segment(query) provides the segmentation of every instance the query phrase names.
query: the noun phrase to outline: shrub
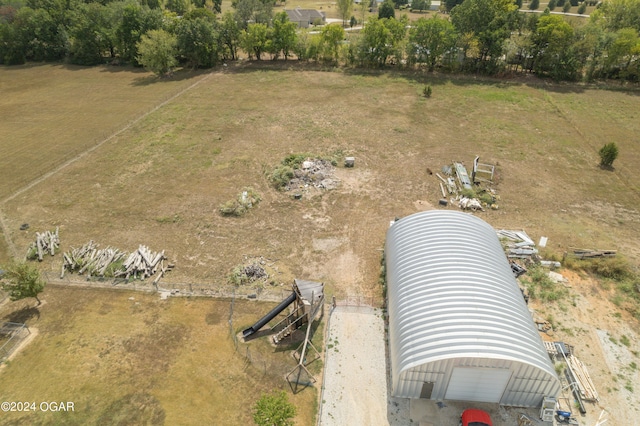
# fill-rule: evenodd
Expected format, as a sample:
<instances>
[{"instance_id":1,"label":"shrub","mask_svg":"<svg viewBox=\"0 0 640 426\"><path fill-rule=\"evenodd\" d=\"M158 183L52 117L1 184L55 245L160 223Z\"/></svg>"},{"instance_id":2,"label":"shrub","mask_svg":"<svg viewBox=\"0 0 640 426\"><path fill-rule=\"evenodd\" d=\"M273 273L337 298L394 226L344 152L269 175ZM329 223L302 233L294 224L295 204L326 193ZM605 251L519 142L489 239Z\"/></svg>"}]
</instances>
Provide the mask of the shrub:
<instances>
[{"instance_id":1,"label":"shrub","mask_svg":"<svg viewBox=\"0 0 640 426\"><path fill-rule=\"evenodd\" d=\"M539 8L540 2L539 0L531 0L530 4L529 5L529 9L532 10L536 10Z\"/></svg>"},{"instance_id":2,"label":"shrub","mask_svg":"<svg viewBox=\"0 0 640 426\"><path fill-rule=\"evenodd\" d=\"M578 7L577 12L579 14L584 14L586 10L587 5L586 2L584 2Z\"/></svg>"},{"instance_id":3,"label":"shrub","mask_svg":"<svg viewBox=\"0 0 640 426\"><path fill-rule=\"evenodd\" d=\"M461 195L468 198L477 198L477 195L475 191L471 188L463 188L461 191Z\"/></svg>"},{"instance_id":4,"label":"shrub","mask_svg":"<svg viewBox=\"0 0 640 426\"><path fill-rule=\"evenodd\" d=\"M281 190L285 188L285 187L294 176L294 172L292 167L285 165L280 165L273 171L270 177L270 180L276 189Z\"/></svg>"},{"instance_id":5,"label":"shrub","mask_svg":"<svg viewBox=\"0 0 640 426\"><path fill-rule=\"evenodd\" d=\"M567 2L565 2L563 7L563 11L564 13L568 13L570 11L571 7L571 3Z\"/></svg>"},{"instance_id":6,"label":"shrub","mask_svg":"<svg viewBox=\"0 0 640 426\"><path fill-rule=\"evenodd\" d=\"M611 142L603 146L599 151L599 155L601 160L599 164L603 167L611 167L618 155L618 148L615 143Z\"/></svg>"},{"instance_id":7,"label":"shrub","mask_svg":"<svg viewBox=\"0 0 640 426\"><path fill-rule=\"evenodd\" d=\"M568 295L568 291L562 284L558 284L549 278L548 273L545 269L539 266L534 267L529 269L527 276L529 282L527 287L528 287L530 297L538 299L544 302L551 302L560 300Z\"/></svg>"},{"instance_id":8,"label":"shrub","mask_svg":"<svg viewBox=\"0 0 640 426\"><path fill-rule=\"evenodd\" d=\"M424 97L429 98L431 97L432 93L432 89L431 85L426 85L423 90L423 93Z\"/></svg>"},{"instance_id":9,"label":"shrub","mask_svg":"<svg viewBox=\"0 0 640 426\"><path fill-rule=\"evenodd\" d=\"M550 0L547 7L548 7L550 11L553 11L556 7L557 5L557 1L555 0Z\"/></svg>"},{"instance_id":10,"label":"shrub","mask_svg":"<svg viewBox=\"0 0 640 426\"><path fill-rule=\"evenodd\" d=\"M296 407L288 401L287 394L283 391L267 394L263 394L253 407L253 421L259 426L294 426L293 419L296 413Z\"/></svg>"},{"instance_id":11,"label":"shrub","mask_svg":"<svg viewBox=\"0 0 640 426\"><path fill-rule=\"evenodd\" d=\"M255 205L261 201L261 197L251 188L245 188L238 196L236 199L230 200L220 206L219 211L224 216L234 216L238 217L243 215Z\"/></svg>"}]
</instances>

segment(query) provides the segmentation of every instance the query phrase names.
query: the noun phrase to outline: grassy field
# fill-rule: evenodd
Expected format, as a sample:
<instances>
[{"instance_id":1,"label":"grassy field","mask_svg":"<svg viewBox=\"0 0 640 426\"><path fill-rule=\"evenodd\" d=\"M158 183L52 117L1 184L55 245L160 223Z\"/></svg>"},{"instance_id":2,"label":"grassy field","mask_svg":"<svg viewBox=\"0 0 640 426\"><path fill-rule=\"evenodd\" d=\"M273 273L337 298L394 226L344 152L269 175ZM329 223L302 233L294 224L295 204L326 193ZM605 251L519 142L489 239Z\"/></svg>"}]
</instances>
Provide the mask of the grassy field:
<instances>
[{"instance_id":1,"label":"grassy field","mask_svg":"<svg viewBox=\"0 0 640 426\"><path fill-rule=\"evenodd\" d=\"M32 308L18 309L22 304L0 314L1 319L27 320L31 327L39 330L36 339L1 371L0 401L72 401L76 407L74 412L1 413L1 425L40 424L86 425L90 424L151 425L252 424L251 407L263 392L289 388L283 377L296 364L287 351L273 348L265 339L256 339L247 344L239 343L236 349L229 331L230 301L199 299L177 299L159 300L158 296L131 292L58 288L51 287L44 294L45 304L38 310ZM308 388L294 395L289 392L289 400L298 407L297 425L312 425L317 394L314 388ZM234 325L239 330L266 314L266 305L237 301L234 305Z\"/></svg>"},{"instance_id":2,"label":"grassy field","mask_svg":"<svg viewBox=\"0 0 640 426\"><path fill-rule=\"evenodd\" d=\"M572 247L616 249L636 266L640 260L640 192L633 171L640 158L640 91L572 85L552 85L533 79L502 81L406 73L317 70L294 62L233 65L213 72L199 84L135 123L84 157L13 197L26 183L135 119L203 76L178 73L174 81L158 81L136 70L103 68L73 69L51 65L0 69L0 81L14 93L2 98L3 112L20 109L22 122L46 130L27 137L13 119L0 121L4 165L13 167L3 190L2 216L18 253L25 253L35 233L59 226L63 251L93 241L131 251L144 244L157 251L164 250L176 268L162 280L166 283L198 283L217 287L227 285L229 272L248 256L262 256L274 264L278 273L271 278L278 290L294 277L325 281L329 293L338 297L365 296L382 302L378 279L382 246L389 220L436 206L441 195L437 179L429 174L456 159L470 165L475 155L496 166L500 209L477 214L495 227L525 229L534 238L549 236L549 251L558 255ZM52 288L44 295L48 303L28 323L41 329L39 337L2 372L2 398L72 398L82 404L84 414L64 421L97 422L107 410L130 415L134 407L149 406L148 415L165 415L166 424L175 424L198 407L203 424L216 412L202 407L221 399L236 424L246 424L259 390L285 384L278 372L264 380L244 371L241 360L218 343L230 344L224 311L229 305L208 300L160 300L146 295ZM336 168L342 185L334 191L306 192L300 201L271 187L267 176L285 156L296 153L356 157L354 169ZM219 216L218 207L249 185L262 195L261 203L241 219ZM597 149L611 140L621 148L614 170L599 169ZM44 155L51 163L26 155L21 146L48 147L52 134L71 144ZM261 305L238 304L238 324L249 325L269 309ZM309 424L315 404L315 392L300 393L301 424ZM263 341L255 353L272 354L279 369L290 368L288 352L276 352ZM39 264L44 273L58 275L62 260L58 254ZM26 92L31 104L60 105L43 115L38 107L25 107ZM90 130L85 117L110 116ZM49 414L28 419L43 423L57 420ZM434 87L430 100L421 96L425 83ZM91 87L103 87L90 93L91 101L79 102ZM40 92L31 85L29 75L39 79ZM212 362L210 353L220 351L220 363ZM29 231L18 230L21 223L30 223ZM237 394L227 392L241 382ZM106 379L105 387L92 377Z\"/></svg>"}]
</instances>

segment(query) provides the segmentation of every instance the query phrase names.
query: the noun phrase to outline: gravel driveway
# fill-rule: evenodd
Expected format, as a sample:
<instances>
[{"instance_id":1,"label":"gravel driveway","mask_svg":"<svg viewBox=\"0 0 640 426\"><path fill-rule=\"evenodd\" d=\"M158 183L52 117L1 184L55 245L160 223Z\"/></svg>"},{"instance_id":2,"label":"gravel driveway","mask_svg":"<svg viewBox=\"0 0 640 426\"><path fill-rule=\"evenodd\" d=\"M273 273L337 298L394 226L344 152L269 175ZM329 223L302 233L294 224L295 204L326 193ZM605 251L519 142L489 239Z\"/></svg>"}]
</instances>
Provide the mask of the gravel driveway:
<instances>
[{"instance_id":1,"label":"gravel driveway","mask_svg":"<svg viewBox=\"0 0 640 426\"><path fill-rule=\"evenodd\" d=\"M389 401L387 380L386 345L383 314L379 308L338 306L331 313L328 331L320 422L321 426L367 425L371 426L408 424L410 420L400 418L408 414L408 408L403 406L403 400Z\"/></svg>"}]
</instances>

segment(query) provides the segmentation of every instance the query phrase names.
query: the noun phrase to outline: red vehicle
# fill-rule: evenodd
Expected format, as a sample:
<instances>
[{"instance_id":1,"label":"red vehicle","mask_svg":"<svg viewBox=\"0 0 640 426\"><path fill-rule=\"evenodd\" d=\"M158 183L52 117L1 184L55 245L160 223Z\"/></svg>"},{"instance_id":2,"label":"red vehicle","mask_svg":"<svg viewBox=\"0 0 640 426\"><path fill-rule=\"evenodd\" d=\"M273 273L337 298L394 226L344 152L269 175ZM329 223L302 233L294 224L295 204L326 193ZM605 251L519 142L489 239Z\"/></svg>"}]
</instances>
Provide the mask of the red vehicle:
<instances>
[{"instance_id":1,"label":"red vehicle","mask_svg":"<svg viewBox=\"0 0 640 426\"><path fill-rule=\"evenodd\" d=\"M493 426L491 419L488 413L482 410L476 409L468 409L462 412L460 426Z\"/></svg>"}]
</instances>

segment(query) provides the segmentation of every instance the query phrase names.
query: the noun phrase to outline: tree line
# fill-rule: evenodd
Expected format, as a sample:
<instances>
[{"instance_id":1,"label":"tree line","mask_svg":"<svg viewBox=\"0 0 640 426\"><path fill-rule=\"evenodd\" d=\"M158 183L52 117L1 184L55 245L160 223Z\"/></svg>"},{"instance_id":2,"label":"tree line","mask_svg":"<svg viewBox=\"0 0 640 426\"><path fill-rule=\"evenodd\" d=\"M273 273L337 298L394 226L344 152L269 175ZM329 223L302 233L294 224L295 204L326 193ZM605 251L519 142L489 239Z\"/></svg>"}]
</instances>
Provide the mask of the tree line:
<instances>
[{"instance_id":1,"label":"tree line","mask_svg":"<svg viewBox=\"0 0 640 426\"><path fill-rule=\"evenodd\" d=\"M385 0L375 15L369 17L360 31L347 34L341 25L325 25L312 32L298 29L285 12L274 13L275 0L232 0L233 10L221 14L221 0L104 0L89 2L78 0L0 0L0 63L7 65L20 64L30 61L64 61L75 64L92 65L105 63L142 65L163 76L179 64L195 68L206 68L237 59L239 50L254 60L292 59L361 67L418 67L445 72L473 72L496 76L506 72L529 72L556 80L618 79L634 82L640 81L640 0L604 0L587 19L572 21L547 9L541 14L519 12L522 0L445 0L446 13L410 22L406 14L396 17L406 0ZM353 10L353 0L340 0L338 6L344 23ZM349 21L352 26L359 21L352 15ZM360 22L366 17L363 7ZM554 7L561 0L552 0Z\"/></svg>"}]
</instances>

